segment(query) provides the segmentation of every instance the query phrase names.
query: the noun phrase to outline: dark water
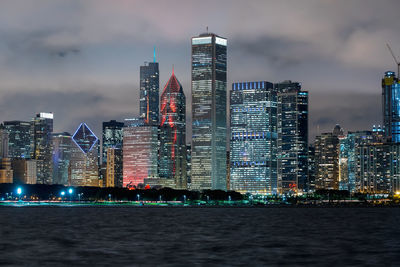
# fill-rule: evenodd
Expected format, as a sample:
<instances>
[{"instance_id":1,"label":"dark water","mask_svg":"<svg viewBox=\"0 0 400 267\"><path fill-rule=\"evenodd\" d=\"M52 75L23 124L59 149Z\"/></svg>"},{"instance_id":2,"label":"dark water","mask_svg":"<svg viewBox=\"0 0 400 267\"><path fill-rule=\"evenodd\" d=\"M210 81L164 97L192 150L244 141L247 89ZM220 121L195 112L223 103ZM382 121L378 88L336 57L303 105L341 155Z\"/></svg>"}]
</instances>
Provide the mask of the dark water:
<instances>
[{"instance_id":1,"label":"dark water","mask_svg":"<svg viewBox=\"0 0 400 267\"><path fill-rule=\"evenodd\" d=\"M346 265L400 265L400 209L394 208L183 208L105 207L0 207L0 265L35 266L106 266L158 266L162 265L179 266L248 265L252 266L269 265L312 265L316 266L329 265L341 266Z\"/></svg>"}]
</instances>

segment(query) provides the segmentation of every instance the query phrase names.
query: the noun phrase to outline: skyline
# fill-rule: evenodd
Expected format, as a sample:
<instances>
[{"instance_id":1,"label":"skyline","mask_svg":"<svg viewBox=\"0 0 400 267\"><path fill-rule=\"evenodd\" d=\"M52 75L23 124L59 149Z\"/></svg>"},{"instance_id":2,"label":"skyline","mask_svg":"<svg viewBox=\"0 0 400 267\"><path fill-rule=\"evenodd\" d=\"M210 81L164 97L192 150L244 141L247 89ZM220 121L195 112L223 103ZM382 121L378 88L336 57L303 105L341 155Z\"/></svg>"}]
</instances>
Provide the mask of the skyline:
<instances>
[{"instance_id":1,"label":"skyline","mask_svg":"<svg viewBox=\"0 0 400 267\"><path fill-rule=\"evenodd\" d=\"M194 1L153 2L153 5L140 5L143 1L89 1L82 2L60 1L26 1L25 9L9 0L2 3L0 37L1 120L30 120L37 112L55 112L54 132L73 132L79 123L85 122L100 136L101 122L113 119L120 120L138 115L139 105L139 67L145 62L153 61L153 47L157 49L157 60L160 64L160 85L168 80L173 65L183 87L190 107L190 38L205 31L208 25L209 31L228 38L228 89L234 81L266 80L277 83L287 79L301 82L304 89L310 91L310 140L314 139L319 124L319 133L329 131L337 122L346 130L358 130L371 129L373 124L382 124L381 112L380 81L386 70L396 71L396 66L384 43L390 43L395 54L400 56L400 37L396 34L400 28L396 22L396 1L386 1L378 3L372 1L332 2L303 1L299 3L288 1L281 3L253 1L243 8L244 3L220 1L213 4L217 7L202 18L194 14L202 13L207 5L197 7ZM178 10L182 16L178 19L171 18L166 10ZM187 125L191 124L191 109L187 108ZM191 137L191 130L189 126L187 136Z\"/></svg>"}]
</instances>

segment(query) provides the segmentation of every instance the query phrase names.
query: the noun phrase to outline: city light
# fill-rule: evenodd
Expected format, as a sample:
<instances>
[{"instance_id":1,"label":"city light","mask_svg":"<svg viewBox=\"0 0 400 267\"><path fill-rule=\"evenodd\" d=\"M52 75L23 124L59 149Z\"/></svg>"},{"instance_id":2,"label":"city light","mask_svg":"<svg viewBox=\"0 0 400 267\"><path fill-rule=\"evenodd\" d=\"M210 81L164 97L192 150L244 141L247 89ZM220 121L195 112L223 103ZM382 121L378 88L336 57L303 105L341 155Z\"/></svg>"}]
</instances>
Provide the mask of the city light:
<instances>
[{"instance_id":1,"label":"city light","mask_svg":"<svg viewBox=\"0 0 400 267\"><path fill-rule=\"evenodd\" d=\"M61 196L64 196L65 194L65 192L63 190L61 193Z\"/></svg>"},{"instance_id":2,"label":"city light","mask_svg":"<svg viewBox=\"0 0 400 267\"><path fill-rule=\"evenodd\" d=\"M17 190L17 194L20 195L22 194L22 188L18 187Z\"/></svg>"},{"instance_id":3,"label":"city light","mask_svg":"<svg viewBox=\"0 0 400 267\"><path fill-rule=\"evenodd\" d=\"M71 187L68 191L69 194L72 194L73 193L73 189Z\"/></svg>"}]
</instances>

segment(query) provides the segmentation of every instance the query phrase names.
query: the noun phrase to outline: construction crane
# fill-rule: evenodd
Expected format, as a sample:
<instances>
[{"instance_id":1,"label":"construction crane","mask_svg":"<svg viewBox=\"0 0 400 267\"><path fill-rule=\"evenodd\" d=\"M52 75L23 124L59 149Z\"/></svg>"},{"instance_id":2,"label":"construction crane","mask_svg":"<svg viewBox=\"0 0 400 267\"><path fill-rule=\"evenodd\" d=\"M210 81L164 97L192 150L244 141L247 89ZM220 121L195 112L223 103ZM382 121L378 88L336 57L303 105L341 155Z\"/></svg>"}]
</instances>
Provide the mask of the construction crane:
<instances>
[{"instance_id":1,"label":"construction crane","mask_svg":"<svg viewBox=\"0 0 400 267\"><path fill-rule=\"evenodd\" d=\"M397 74L399 77L400 73L400 64L393 52L389 44L386 44L388 48L389 51L394 59L395 63L396 63L398 68Z\"/></svg>"}]
</instances>

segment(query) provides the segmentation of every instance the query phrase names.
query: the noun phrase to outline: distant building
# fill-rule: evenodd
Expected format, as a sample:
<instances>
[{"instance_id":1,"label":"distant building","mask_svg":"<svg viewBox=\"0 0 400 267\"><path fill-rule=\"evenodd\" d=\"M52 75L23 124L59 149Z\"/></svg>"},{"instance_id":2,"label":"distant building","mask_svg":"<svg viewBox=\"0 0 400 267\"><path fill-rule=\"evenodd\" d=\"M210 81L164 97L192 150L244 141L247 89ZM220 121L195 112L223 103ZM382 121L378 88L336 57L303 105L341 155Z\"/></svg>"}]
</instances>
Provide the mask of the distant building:
<instances>
[{"instance_id":1,"label":"distant building","mask_svg":"<svg viewBox=\"0 0 400 267\"><path fill-rule=\"evenodd\" d=\"M52 144L53 122L53 113L45 113L43 112L36 115L36 117L32 119L31 124L32 143L31 150L31 158L37 160L37 184L52 184Z\"/></svg>"},{"instance_id":2,"label":"distant building","mask_svg":"<svg viewBox=\"0 0 400 267\"><path fill-rule=\"evenodd\" d=\"M142 119L127 119L123 131L123 187L136 187L144 184L146 178L158 178L158 127L156 126L145 125Z\"/></svg>"},{"instance_id":3,"label":"distant building","mask_svg":"<svg viewBox=\"0 0 400 267\"><path fill-rule=\"evenodd\" d=\"M341 129L339 125L336 125L332 133L323 133L317 136L315 142L315 165L316 170L315 189L329 189L338 190L339 188L339 136L343 135L343 131Z\"/></svg>"},{"instance_id":4,"label":"distant building","mask_svg":"<svg viewBox=\"0 0 400 267\"><path fill-rule=\"evenodd\" d=\"M13 171L11 166L11 162L10 158L1 158L0 161L0 183L13 183Z\"/></svg>"},{"instance_id":5,"label":"distant building","mask_svg":"<svg viewBox=\"0 0 400 267\"><path fill-rule=\"evenodd\" d=\"M123 158L122 151L122 147L111 147L107 148L107 154L106 159L107 157L106 168L106 173L104 186L107 187L122 187L122 182L123 182L122 178L123 176L122 169Z\"/></svg>"},{"instance_id":6,"label":"distant building","mask_svg":"<svg viewBox=\"0 0 400 267\"><path fill-rule=\"evenodd\" d=\"M348 190L352 192L357 192L356 181L359 179L358 174L359 167L358 162L359 158L360 147L364 145L373 143L377 141L376 137L372 131L357 131L353 132L350 132L346 135L339 136L340 149L339 152L339 190Z\"/></svg>"},{"instance_id":7,"label":"distant building","mask_svg":"<svg viewBox=\"0 0 400 267\"><path fill-rule=\"evenodd\" d=\"M0 125L0 158L8 158L9 156L9 136L8 132L3 125Z\"/></svg>"},{"instance_id":8,"label":"distant building","mask_svg":"<svg viewBox=\"0 0 400 267\"><path fill-rule=\"evenodd\" d=\"M69 184L72 186L88 186L99 187L101 184L98 171L99 169L98 163L99 151L99 144L98 139L90 129L85 123L81 123L76 131L72 137L74 144L71 151L70 168L70 179Z\"/></svg>"},{"instance_id":9,"label":"distant building","mask_svg":"<svg viewBox=\"0 0 400 267\"><path fill-rule=\"evenodd\" d=\"M172 75L165 86L161 95L161 117L159 138L160 142L159 155L159 176L161 180L166 179L170 179L175 189L187 189L187 170L186 147L186 100L182 86L173 72Z\"/></svg>"},{"instance_id":10,"label":"distant building","mask_svg":"<svg viewBox=\"0 0 400 267\"><path fill-rule=\"evenodd\" d=\"M192 151L191 190L216 189L226 190L226 135L227 127L226 108L227 80L226 76L227 70L227 39L211 33L206 33L192 38L191 69L192 77L191 81L192 91Z\"/></svg>"},{"instance_id":11,"label":"distant building","mask_svg":"<svg viewBox=\"0 0 400 267\"><path fill-rule=\"evenodd\" d=\"M155 62L155 56L154 58L154 62L146 63L142 66L140 66L140 117L145 121L143 122L147 125L157 126L159 123L159 66L158 62Z\"/></svg>"},{"instance_id":12,"label":"distant building","mask_svg":"<svg viewBox=\"0 0 400 267\"><path fill-rule=\"evenodd\" d=\"M20 158L15 158L11 161L13 173L13 182L19 184L36 184L37 180L37 173L36 160Z\"/></svg>"},{"instance_id":13,"label":"distant building","mask_svg":"<svg viewBox=\"0 0 400 267\"><path fill-rule=\"evenodd\" d=\"M308 92L301 89L301 84L297 82L287 81L279 83L273 85L278 94L278 191L281 193L299 193L308 191Z\"/></svg>"},{"instance_id":14,"label":"distant building","mask_svg":"<svg viewBox=\"0 0 400 267\"><path fill-rule=\"evenodd\" d=\"M270 82L261 81L259 82L250 82L236 83L232 84L232 89L230 93L230 127L231 131L230 152L230 189L241 193L264 194L276 194L278 191L277 162L277 144L278 134L277 129L278 125L277 118L277 93Z\"/></svg>"},{"instance_id":15,"label":"distant building","mask_svg":"<svg viewBox=\"0 0 400 267\"><path fill-rule=\"evenodd\" d=\"M186 159L187 165L186 169L187 175L187 184L188 189L190 189L191 181L191 144L187 144L186 147Z\"/></svg>"},{"instance_id":16,"label":"distant building","mask_svg":"<svg viewBox=\"0 0 400 267\"><path fill-rule=\"evenodd\" d=\"M309 145L308 154L308 190L311 192L315 191L315 182L316 176L315 178L316 173L315 158L315 148L312 143L312 145Z\"/></svg>"},{"instance_id":17,"label":"distant building","mask_svg":"<svg viewBox=\"0 0 400 267\"><path fill-rule=\"evenodd\" d=\"M8 152L10 158L22 158L29 159L31 156L31 144L32 140L31 129L31 123L24 121L5 121L4 126L7 131L9 136L9 141Z\"/></svg>"},{"instance_id":18,"label":"distant building","mask_svg":"<svg viewBox=\"0 0 400 267\"><path fill-rule=\"evenodd\" d=\"M400 143L365 143L360 146L357 152L357 173L355 181L355 191L362 193L394 193L400 191L400 161L398 160L400 157Z\"/></svg>"},{"instance_id":19,"label":"distant building","mask_svg":"<svg viewBox=\"0 0 400 267\"><path fill-rule=\"evenodd\" d=\"M123 135L123 131L124 123L113 120L107 122L103 122L102 141L102 175L106 176L107 171L109 175L111 173L116 176L113 178L113 187L122 187L122 179L123 181L122 172L122 155L120 152L122 149ZM112 151L111 154L113 158L109 161L107 158L108 152L111 147ZM108 165L113 170L106 170ZM111 177L106 177L105 180L109 179ZM105 183L109 184L110 181ZM109 164L112 162L111 166Z\"/></svg>"},{"instance_id":20,"label":"distant building","mask_svg":"<svg viewBox=\"0 0 400 267\"><path fill-rule=\"evenodd\" d=\"M386 136L388 140L396 143L400 143L400 82L395 73L391 71L386 71L384 77L382 80L382 94L383 114L384 128Z\"/></svg>"},{"instance_id":21,"label":"distant building","mask_svg":"<svg viewBox=\"0 0 400 267\"><path fill-rule=\"evenodd\" d=\"M72 138L70 134L66 132L62 133L56 133L52 135L53 149L52 161L53 163L53 184L69 185L70 168L72 151L74 149L75 145L72 140Z\"/></svg>"}]
</instances>

